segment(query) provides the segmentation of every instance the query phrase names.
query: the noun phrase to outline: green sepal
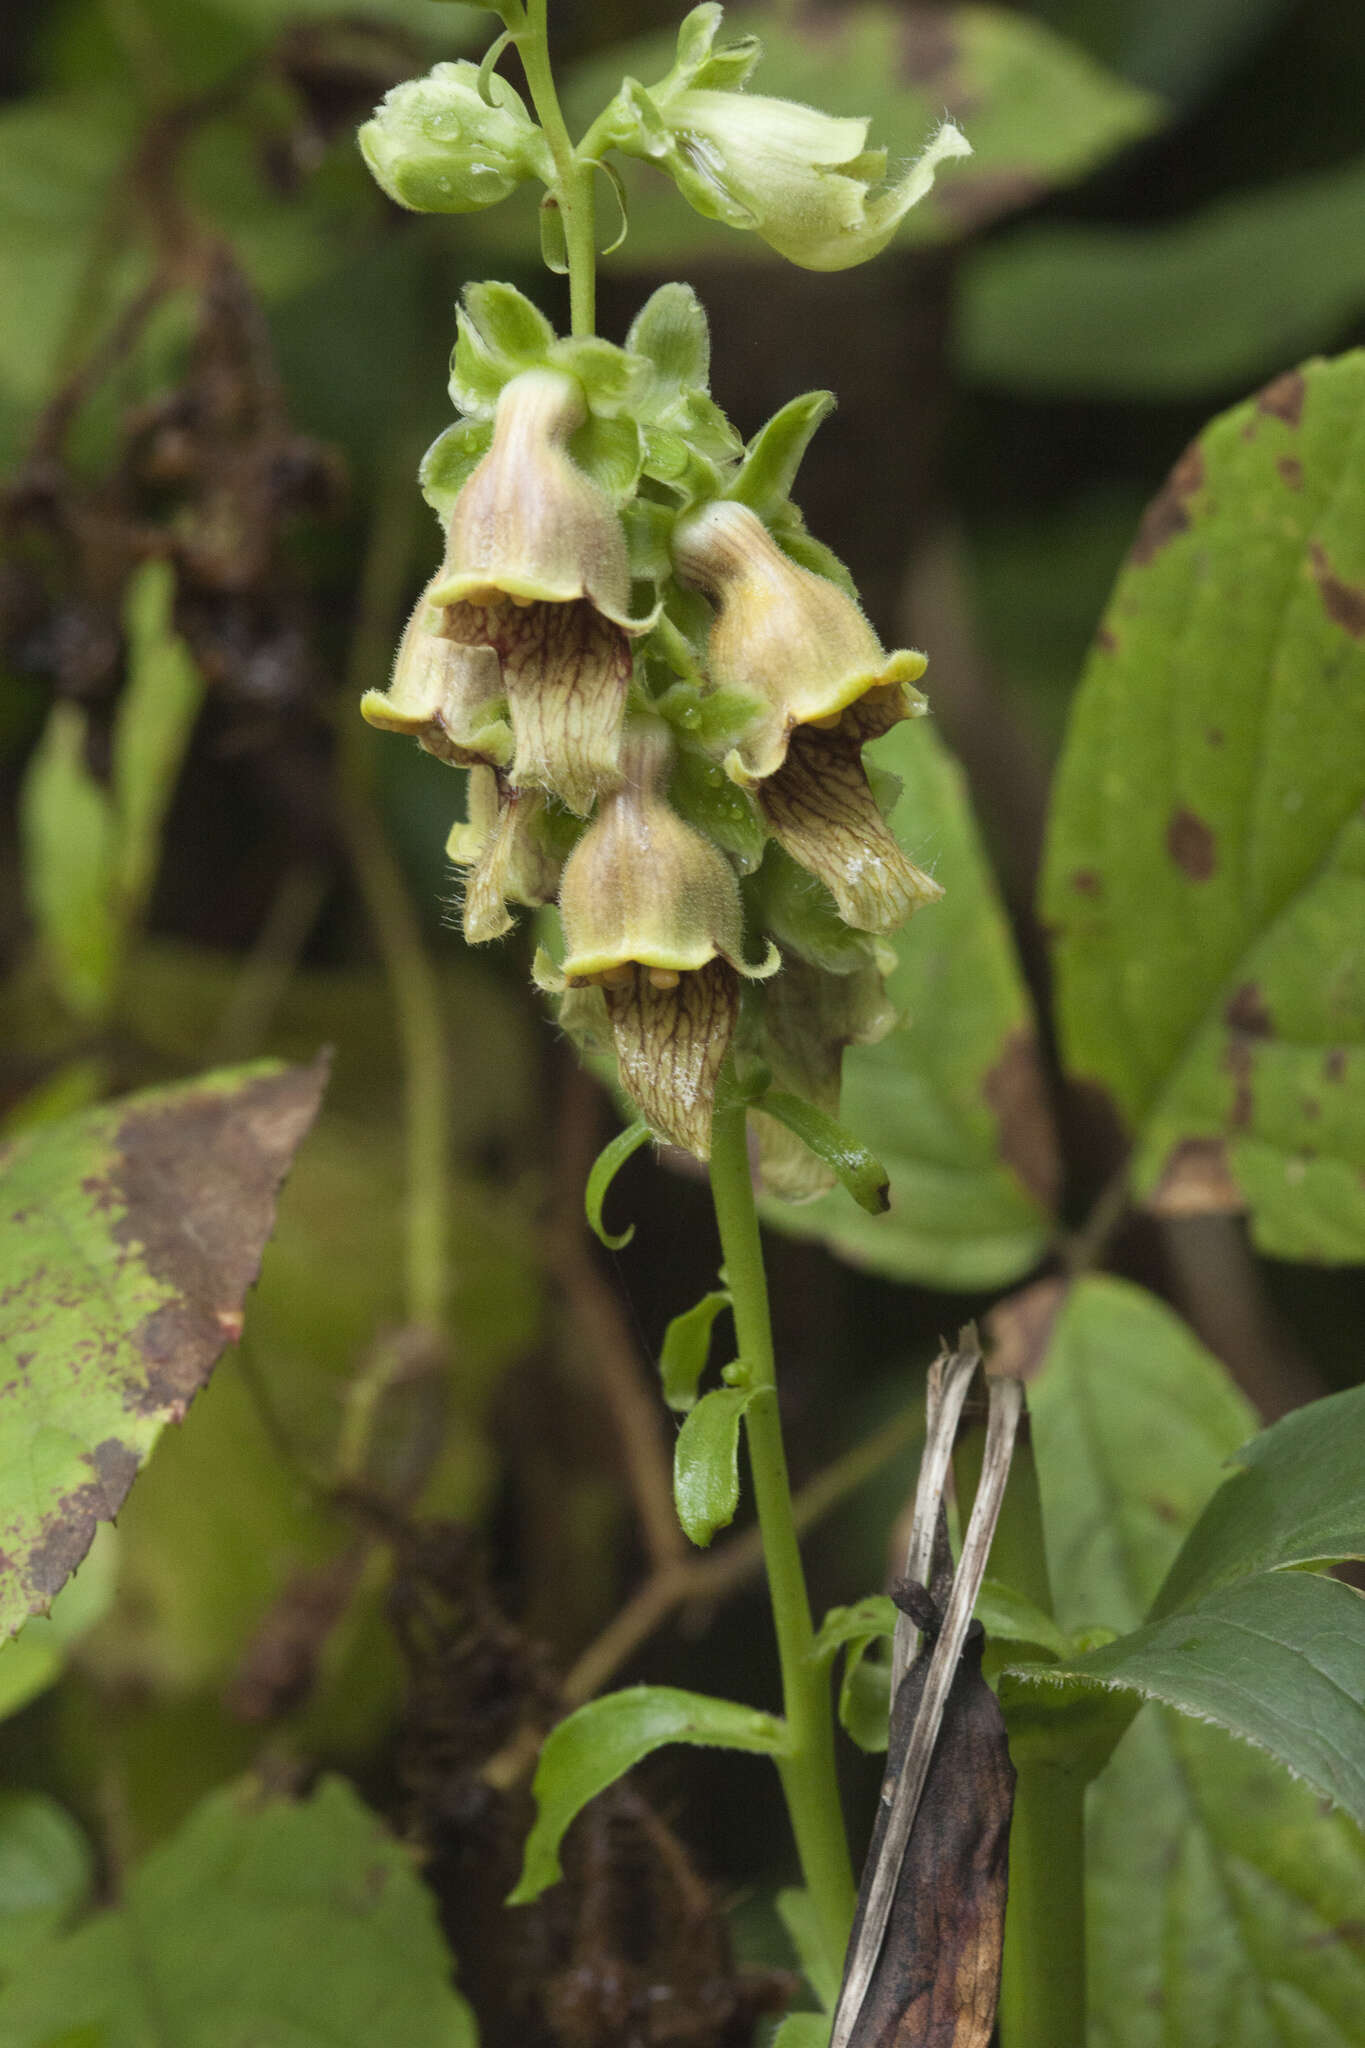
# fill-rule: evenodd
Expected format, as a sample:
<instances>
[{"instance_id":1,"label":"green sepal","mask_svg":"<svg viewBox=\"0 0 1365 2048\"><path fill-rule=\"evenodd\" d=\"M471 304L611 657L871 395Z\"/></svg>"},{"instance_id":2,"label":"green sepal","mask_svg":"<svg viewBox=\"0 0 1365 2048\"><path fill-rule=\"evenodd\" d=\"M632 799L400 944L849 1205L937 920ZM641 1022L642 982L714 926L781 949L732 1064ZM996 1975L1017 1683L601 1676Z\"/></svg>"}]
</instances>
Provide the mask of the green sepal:
<instances>
[{"instance_id":1,"label":"green sepal","mask_svg":"<svg viewBox=\"0 0 1365 2048\"><path fill-rule=\"evenodd\" d=\"M601 486L618 507L630 501L640 477L644 453L640 430L630 418L590 412L588 419L571 437L568 450L574 461Z\"/></svg>"},{"instance_id":2,"label":"green sepal","mask_svg":"<svg viewBox=\"0 0 1365 2048\"><path fill-rule=\"evenodd\" d=\"M752 1402L771 1389L725 1386L706 1393L688 1413L676 1440L674 1456L674 1500L681 1526L691 1542L702 1548L708 1547L715 1534L733 1520L739 1501L738 1445L741 1420Z\"/></svg>"},{"instance_id":3,"label":"green sepal","mask_svg":"<svg viewBox=\"0 0 1365 2048\"><path fill-rule=\"evenodd\" d=\"M704 391L709 384L710 342L708 322L700 300L691 286L676 281L660 286L643 305L626 334L626 350L648 361L654 370L655 390L677 395L692 386Z\"/></svg>"},{"instance_id":4,"label":"green sepal","mask_svg":"<svg viewBox=\"0 0 1365 2048\"><path fill-rule=\"evenodd\" d=\"M794 951L811 964L835 975L849 975L876 958L874 943L867 934L856 932L843 921L828 889L819 879L798 865L779 845L768 843L761 866L745 885L745 896L754 919L772 933L782 947Z\"/></svg>"},{"instance_id":5,"label":"green sepal","mask_svg":"<svg viewBox=\"0 0 1365 2048\"><path fill-rule=\"evenodd\" d=\"M713 1327L717 1316L731 1305L731 1296L725 1289L707 1293L689 1309L672 1318L666 1329L659 1360L663 1395L668 1408L684 1414L695 1406L700 1379L708 1363Z\"/></svg>"},{"instance_id":6,"label":"green sepal","mask_svg":"<svg viewBox=\"0 0 1365 2048\"><path fill-rule=\"evenodd\" d=\"M457 336L451 360L450 395L461 413L491 420L500 391L515 375L548 362L555 337L550 323L525 295L509 284L493 281L467 285L457 316Z\"/></svg>"},{"instance_id":7,"label":"green sepal","mask_svg":"<svg viewBox=\"0 0 1365 2048\"><path fill-rule=\"evenodd\" d=\"M491 420L484 418L465 418L446 429L426 451L419 468L419 482L424 496L443 523L449 520L460 491L490 446L492 437Z\"/></svg>"},{"instance_id":8,"label":"green sepal","mask_svg":"<svg viewBox=\"0 0 1365 2048\"><path fill-rule=\"evenodd\" d=\"M889 1173L868 1149L857 1142L837 1121L795 1095L772 1090L755 1105L787 1128L833 1171L841 1184L859 1206L872 1215L884 1214L890 1206Z\"/></svg>"},{"instance_id":9,"label":"green sepal","mask_svg":"<svg viewBox=\"0 0 1365 2048\"><path fill-rule=\"evenodd\" d=\"M606 1196L618 1171L653 1135L650 1125L641 1119L619 1132L600 1152L589 1173L585 1190L585 1211L590 1228L605 1247L614 1251L624 1249L634 1237L634 1224L629 1225L620 1235L614 1235L605 1228L602 1211Z\"/></svg>"},{"instance_id":10,"label":"green sepal","mask_svg":"<svg viewBox=\"0 0 1365 2048\"><path fill-rule=\"evenodd\" d=\"M723 25L724 7L709 0L691 10L678 28L674 66L660 90L736 90L745 84L761 54L760 40L753 34L743 34L717 51L714 40Z\"/></svg>"},{"instance_id":11,"label":"green sepal","mask_svg":"<svg viewBox=\"0 0 1365 2048\"><path fill-rule=\"evenodd\" d=\"M808 532L802 515L794 505L790 505L767 522L774 539L788 557L802 567L827 578L856 602L861 602L854 579L844 563L825 545Z\"/></svg>"},{"instance_id":12,"label":"green sepal","mask_svg":"<svg viewBox=\"0 0 1365 2048\"><path fill-rule=\"evenodd\" d=\"M836 406L835 394L826 390L815 390L793 398L766 422L748 443L739 470L725 490L725 497L744 503L765 521L779 514L787 504L801 462L816 430Z\"/></svg>"},{"instance_id":13,"label":"green sepal","mask_svg":"<svg viewBox=\"0 0 1365 2048\"><path fill-rule=\"evenodd\" d=\"M681 816L732 857L742 875L750 874L762 861L767 833L750 796L727 778L717 766L703 754L679 750L669 786L669 800Z\"/></svg>"},{"instance_id":14,"label":"green sepal","mask_svg":"<svg viewBox=\"0 0 1365 2048\"><path fill-rule=\"evenodd\" d=\"M642 1685L593 1699L555 1726L544 1743L533 1786L538 1812L526 1844L522 1871L508 1904L528 1904L562 1876L558 1850L569 1824L589 1801L653 1751L674 1743L734 1749L781 1758L790 1752L786 1724L777 1717L739 1703L669 1687Z\"/></svg>"}]
</instances>

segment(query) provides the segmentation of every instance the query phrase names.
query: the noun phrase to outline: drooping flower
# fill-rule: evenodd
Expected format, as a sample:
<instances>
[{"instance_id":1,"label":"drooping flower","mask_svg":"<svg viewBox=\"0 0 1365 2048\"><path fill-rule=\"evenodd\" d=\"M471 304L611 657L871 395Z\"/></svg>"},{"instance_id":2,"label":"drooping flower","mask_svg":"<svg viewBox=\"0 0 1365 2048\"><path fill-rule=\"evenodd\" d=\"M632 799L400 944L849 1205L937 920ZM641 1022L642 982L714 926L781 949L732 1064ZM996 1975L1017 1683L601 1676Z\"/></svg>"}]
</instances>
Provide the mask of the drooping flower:
<instances>
[{"instance_id":1,"label":"drooping flower","mask_svg":"<svg viewBox=\"0 0 1365 2048\"><path fill-rule=\"evenodd\" d=\"M942 161L971 154L970 144L953 124L945 121L902 178L886 184L887 152L867 147L868 119L833 117L804 105L740 90L760 53L753 37L714 49L723 9L711 3L694 9L679 28L677 61L667 77L648 89L627 78L611 111L610 139L617 147L665 170L697 212L752 232L798 266L832 272L864 262L885 248L908 211L929 194Z\"/></svg>"},{"instance_id":2,"label":"drooping flower","mask_svg":"<svg viewBox=\"0 0 1365 2048\"><path fill-rule=\"evenodd\" d=\"M906 857L878 808L861 761L862 747L903 719L924 713L927 701L911 684L927 667L924 656L910 649L887 655L857 604L831 581L791 561L749 506L718 500L681 525L673 543L677 573L706 593L718 607L707 650L713 685L751 694L765 706L726 761L732 779L752 789L769 830L795 859L828 886L845 920L859 931L884 932L896 929L916 908L941 894L938 885Z\"/></svg>"},{"instance_id":3,"label":"drooping flower","mask_svg":"<svg viewBox=\"0 0 1365 2048\"><path fill-rule=\"evenodd\" d=\"M469 871L462 910L462 928L466 941L475 945L503 936L514 925L508 902L535 908L554 901L563 867L545 828L546 797L540 789L519 789L493 768L478 766L471 770L467 793L468 821L453 827L445 847L448 859Z\"/></svg>"},{"instance_id":4,"label":"drooping flower","mask_svg":"<svg viewBox=\"0 0 1365 2048\"><path fill-rule=\"evenodd\" d=\"M566 949L560 985L570 990L601 989L615 1046L621 1082L653 1127L663 1136L704 1159L708 1156L715 1082L739 1020L739 977L772 972L777 956L755 971L743 959L743 915L736 876L724 854L675 814L663 793L672 754L667 729L658 719L631 720L621 754L621 783L607 794L566 864L559 899Z\"/></svg>"},{"instance_id":5,"label":"drooping flower","mask_svg":"<svg viewBox=\"0 0 1365 2048\"><path fill-rule=\"evenodd\" d=\"M426 751L454 765L471 766L477 763L509 766L514 742L506 717L505 695L499 660L492 647L457 644L439 632L443 615L431 605L431 594L444 571L427 584L400 641L388 690L368 690L361 699L361 713L373 727L415 736Z\"/></svg>"},{"instance_id":6,"label":"drooping flower","mask_svg":"<svg viewBox=\"0 0 1365 2048\"><path fill-rule=\"evenodd\" d=\"M606 493L573 462L566 445L587 412L576 380L554 369L531 369L509 381L498 400L492 445L461 489L451 515L443 571L428 592L428 603L443 612L442 635L457 647L494 652L515 738L509 773L514 787L543 787L580 815L588 812L597 793L617 780L621 728L632 665L630 639L649 625L629 616L630 578L624 530Z\"/></svg>"}]
</instances>

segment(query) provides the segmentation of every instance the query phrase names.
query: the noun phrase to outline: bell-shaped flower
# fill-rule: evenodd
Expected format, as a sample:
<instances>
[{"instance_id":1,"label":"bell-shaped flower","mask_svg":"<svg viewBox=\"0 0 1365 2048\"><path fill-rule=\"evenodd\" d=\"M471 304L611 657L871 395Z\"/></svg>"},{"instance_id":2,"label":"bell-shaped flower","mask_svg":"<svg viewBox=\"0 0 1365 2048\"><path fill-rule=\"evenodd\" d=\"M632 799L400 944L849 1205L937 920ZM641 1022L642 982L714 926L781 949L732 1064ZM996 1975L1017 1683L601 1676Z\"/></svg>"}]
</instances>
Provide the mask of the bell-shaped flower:
<instances>
[{"instance_id":1,"label":"bell-shaped flower","mask_svg":"<svg viewBox=\"0 0 1365 2048\"><path fill-rule=\"evenodd\" d=\"M543 787L581 815L617 777L621 727L632 666L631 638L652 623L629 617L630 578L624 529L605 491L573 462L566 444L587 413L577 380L556 370L537 368L512 378L498 399L492 444L460 491L450 518L444 569L428 594L431 606L443 608L443 635L459 647L494 650L515 738L510 778L517 788Z\"/></svg>"},{"instance_id":2,"label":"bell-shaped flower","mask_svg":"<svg viewBox=\"0 0 1365 2048\"><path fill-rule=\"evenodd\" d=\"M540 789L517 789L506 777L489 767L474 767L470 773L467 796L468 821L453 827L445 847L448 858L457 866L469 869L462 909L462 929L467 943L478 944L503 936L514 925L508 902L536 908L554 901L563 865L545 831L546 798Z\"/></svg>"},{"instance_id":3,"label":"bell-shaped flower","mask_svg":"<svg viewBox=\"0 0 1365 2048\"><path fill-rule=\"evenodd\" d=\"M613 145L664 170L697 212L753 232L798 266L832 272L864 262L886 247L906 213L930 192L942 161L971 154L969 142L951 122L945 122L901 178L886 182L887 151L867 148L868 119L835 117L798 103L738 90L758 53L752 38L716 51L712 42L722 20L719 6L696 8L679 29L678 61L666 78L648 89L628 78L601 124Z\"/></svg>"},{"instance_id":4,"label":"bell-shaped flower","mask_svg":"<svg viewBox=\"0 0 1365 2048\"><path fill-rule=\"evenodd\" d=\"M796 1094L837 1119L839 1111L843 1052L849 1045L876 1043L894 1028L899 1018L886 993L882 971L892 963L880 942L865 942L865 956L849 973L833 973L787 951L782 969L763 989L758 1049L772 1072L774 1087ZM835 1173L785 1126L760 1110L753 1115L762 1179L769 1191L792 1202L810 1201L835 1185Z\"/></svg>"},{"instance_id":5,"label":"bell-shaped flower","mask_svg":"<svg viewBox=\"0 0 1365 2048\"><path fill-rule=\"evenodd\" d=\"M398 84L388 92L372 119L360 128L358 141L368 167L383 190L399 204L414 210L448 213L476 211L497 203L529 177L552 183L555 171L548 142L512 86L495 72L481 80L479 66L466 60L438 63L427 77Z\"/></svg>"},{"instance_id":6,"label":"bell-shaped flower","mask_svg":"<svg viewBox=\"0 0 1365 2048\"><path fill-rule=\"evenodd\" d=\"M469 766L482 762L506 767L512 759L513 736L507 722L504 689L497 654L487 646L462 646L442 636L442 613L431 606L430 593L440 579L439 573L428 585L413 612L400 643L388 690L367 690L359 707L367 722L380 729L411 735L431 754L454 765Z\"/></svg>"},{"instance_id":7,"label":"bell-shaped flower","mask_svg":"<svg viewBox=\"0 0 1365 2048\"><path fill-rule=\"evenodd\" d=\"M622 781L606 795L565 866L559 901L566 948L561 980L570 991L597 986L603 993L623 1086L659 1135L705 1159L708 1155L716 1078L739 1019L739 976L771 973L778 964L774 953L762 969L749 969L742 956L743 918L737 879L724 855L673 811L664 793L672 746L661 720L631 721L621 755Z\"/></svg>"},{"instance_id":8,"label":"bell-shaped flower","mask_svg":"<svg viewBox=\"0 0 1365 2048\"><path fill-rule=\"evenodd\" d=\"M923 654L903 649L888 656L855 601L831 581L791 561L750 507L718 500L682 524L674 540L674 563L681 577L703 590L718 608L707 646L712 685L750 694L764 706L725 763L735 781L752 788L768 829L794 859L828 886L847 924L869 933L893 931L918 907L941 894L939 887L909 860L891 832L874 798L861 758L862 745L928 707L912 684L927 666Z\"/></svg>"}]
</instances>

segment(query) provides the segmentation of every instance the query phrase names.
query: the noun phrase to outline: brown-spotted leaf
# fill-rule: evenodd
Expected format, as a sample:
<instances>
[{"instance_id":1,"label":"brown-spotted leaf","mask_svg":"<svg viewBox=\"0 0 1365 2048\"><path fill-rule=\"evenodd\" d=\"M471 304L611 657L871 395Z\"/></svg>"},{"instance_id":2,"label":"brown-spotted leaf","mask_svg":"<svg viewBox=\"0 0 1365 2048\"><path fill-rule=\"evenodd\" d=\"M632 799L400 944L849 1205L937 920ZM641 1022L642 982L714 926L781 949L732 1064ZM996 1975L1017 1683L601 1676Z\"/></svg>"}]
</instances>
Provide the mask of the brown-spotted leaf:
<instances>
[{"instance_id":1,"label":"brown-spotted leaf","mask_svg":"<svg viewBox=\"0 0 1365 2048\"><path fill-rule=\"evenodd\" d=\"M180 1421L224 1348L241 1334L244 1296L257 1277L282 1179L317 1110L326 1078L326 1059L304 1068L263 1064L204 1076L189 1084L146 1092L22 1136L0 1156L0 1627L11 1635L29 1615L42 1612L89 1549L97 1524L115 1514L165 1422Z\"/></svg>"}]
</instances>

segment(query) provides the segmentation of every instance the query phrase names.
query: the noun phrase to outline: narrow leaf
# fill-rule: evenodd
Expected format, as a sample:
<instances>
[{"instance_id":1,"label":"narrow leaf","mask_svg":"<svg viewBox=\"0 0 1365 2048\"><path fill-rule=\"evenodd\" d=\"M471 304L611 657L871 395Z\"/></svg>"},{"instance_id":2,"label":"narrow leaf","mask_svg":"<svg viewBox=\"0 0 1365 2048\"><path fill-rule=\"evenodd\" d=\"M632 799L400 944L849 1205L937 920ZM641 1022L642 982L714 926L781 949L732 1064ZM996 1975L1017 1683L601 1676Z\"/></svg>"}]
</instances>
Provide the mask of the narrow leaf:
<instances>
[{"instance_id":1,"label":"narrow leaf","mask_svg":"<svg viewBox=\"0 0 1365 2048\"><path fill-rule=\"evenodd\" d=\"M695 1405L699 1382L709 1359L713 1326L717 1316L732 1304L727 1290L717 1290L707 1294L689 1309L671 1319L666 1329L659 1362L664 1399L671 1409L684 1414Z\"/></svg>"},{"instance_id":2,"label":"narrow leaf","mask_svg":"<svg viewBox=\"0 0 1365 2048\"><path fill-rule=\"evenodd\" d=\"M60 998L75 1016L86 1022L101 1022L109 1012L120 961L122 933L114 885L118 854L116 821L110 798L86 766L87 717L77 706L61 701L54 706L24 779L20 815L28 903L45 959Z\"/></svg>"},{"instance_id":3,"label":"narrow leaf","mask_svg":"<svg viewBox=\"0 0 1365 2048\"><path fill-rule=\"evenodd\" d=\"M152 1091L19 1136L6 1155L0 1257L8 1281L0 1305L0 1359L9 1391L0 1422L0 1632L12 1633L30 1613L42 1613L89 1548L98 1522L115 1516L139 1467L167 1420L180 1420L225 1346L241 1334L244 1295L257 1276L279 1185L319 1105L327 1065L290 1069L271 1064L208 1075L184 1086Z\"/></svg>"},{"instance_id":4,"label":"narrow leaf","mask_svg":"<svg viewBox=\"0 0 1365 2048\"><path fill-rule=\"evenodd\" d=\"M1365 1555L1365 1386L1307 1404L1240 1448L1236 1456L1241 1469L1217 1491L1188 1537L1159 1592L1149 1619L1188 1608L1209 1592L1236 1579L1277 1568L1328 1563Z\"/></svg>"},{"instance_id":5,"label":"narrow leaf","mask_svg":"<svg viewBox=\"0 0 1365 2048\"><path fill-rule=\"evenodd\" d=\"M734 1517L739 1500L738 1444L741 1419L760 1390L725 1386L706 1393L686 1417L676 1441L674 1456L674 1498L679 1520L689 1539L699 1547L708 1547L718 1530L728 1526Z\"/></svg>"},{"instance_id":6,"label":"narrow leaf","mask_svg":"<svg viewBox=\"0 0 1365 2048\"><path fill-rule=\"evenodd\" d=\"M1306 1574L1272 1572L1216 1589L1188 1607L1076 1659L1056 1666L1012 1666L1001 1678L1001 1701L1062 1710L1092 1690L1116 1689L1159 1701L1201 1721L1210 1722L1264 1750L1365 1827L1365 1599L1338 1581Z\"/></svg>"},{"instance_id":7,"label":"narrow leaf","mask_svg":"<svg viewBox=\"0 0 1365 2048\"><path fill-rule=\"evenodd\" d=\"M787 1749L786 1727L779 1718L734 1702L666 1687L636 1686L591 1701L558 1724L546 1739L534 1781L538 1815L527 1842L522 1872L508 1903L528 1903L561 1877L558 1849L569 1824L587 1802L657 1748L676 1743L729 1748L781 1757Z\"/></svg>"},{"instance_id":8,"label":"narrow leaf","mask_svg":"<svg viewBox=\"0 0 1365 2048\"><path fill-rule=\"evenodd\" d=\"M124 614L128 638L128 680L119 700L113 735L113 792L118 828L118 883L121 913L126 921L142 916L160 860L162 826L203 698L203 683L187 647L173 627L174 575L166 562L148 562L138 570L129 588Z\"/></svg>"},{"instance_id":9,"label":"narrow leaf","mask_svg":"<svg viewBox=\"0 0 1365 2048\"><path fill-rule=\"evenodd\" d=\"M450 1958L428 1893L409 1858L341 1779L330 1778L302 1805L267 1799L249 1785L214 1794L126 1880L121 1907L98 1915L58 1945L45 1944L25 1958L0 1996L0 2034L9 2048L48 2048L53 2041L87 2037L102 2042L214 2042L217 2048L246 2048L249 2043L327 2043L329 2048L372 2048L382 2038L412 2048L477 2048L473 2014L450 1985Z\"/></svg>"},{"instance_id":10,"label":"narrow leaf","mask_svg":"<svg viewBox=\"0 0 1365 2048\"><path fill-rule=\"evenodd\" d=\"M777 1091L765 1094L757 1106L788 1129L834 1172L841 1184L863 1210L872 1215L884 1214L890 1205L889 1178L885 1168L835 1120L797 1096Z\"/></svg>"},{"instance_id":11,"label":"narrow leaf","mask_svg":"<svg viewBox=\"0 0 1365 2048\"><path fill-rule=\"evenodd\" d=\"M650 1125L642 1119L622 1130L605 1146L595 1161L588 1177L585 1193L585 1208L589 1226L604 1246L612 1250L620 1250L630 1243L634 1235L634 1225L628 1225L624 1232L614 1235L606 1230L603 1220L603 1205L617 1172L653 1135Z\"/></svg>"}]
</instances>

